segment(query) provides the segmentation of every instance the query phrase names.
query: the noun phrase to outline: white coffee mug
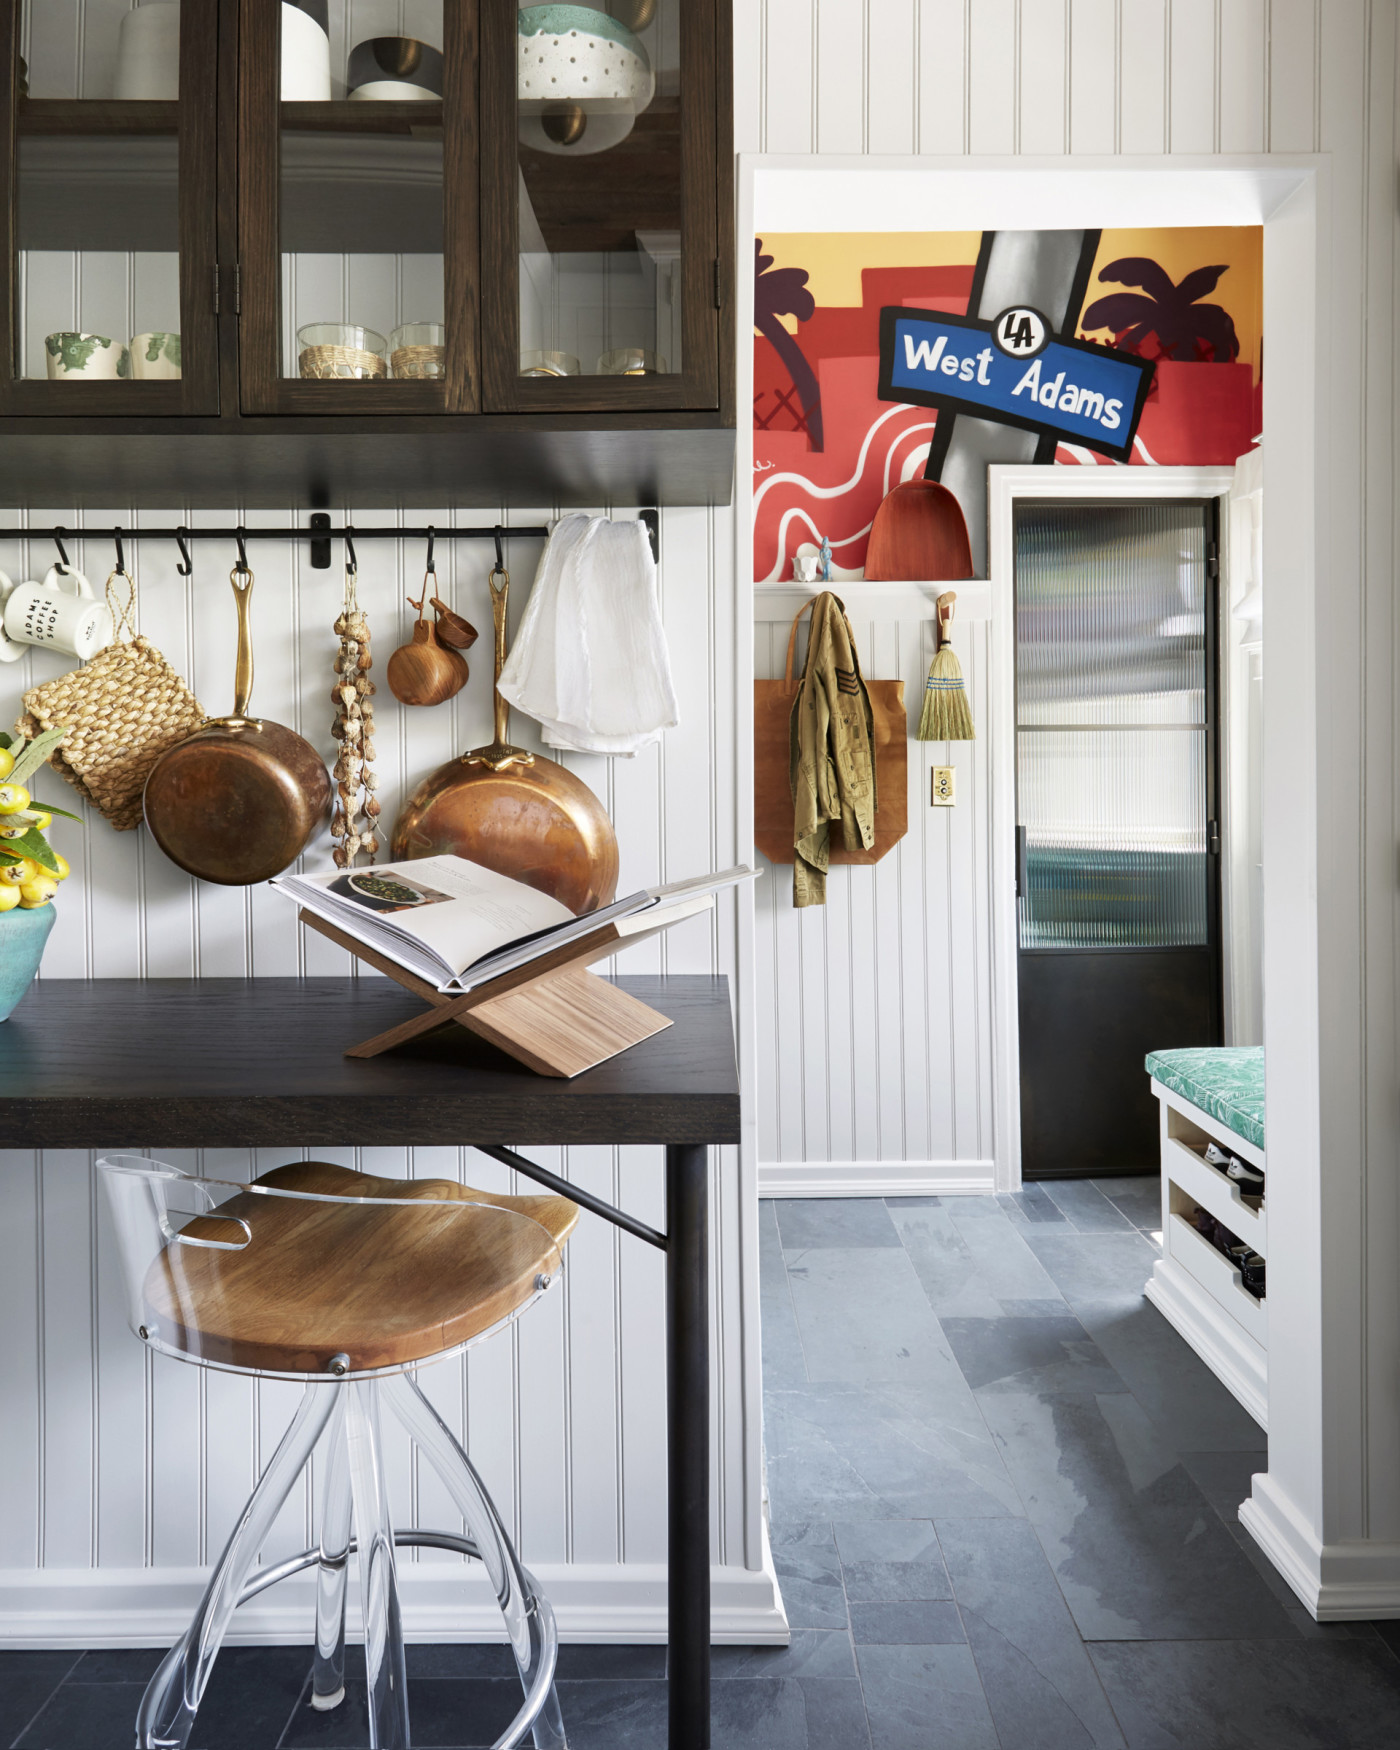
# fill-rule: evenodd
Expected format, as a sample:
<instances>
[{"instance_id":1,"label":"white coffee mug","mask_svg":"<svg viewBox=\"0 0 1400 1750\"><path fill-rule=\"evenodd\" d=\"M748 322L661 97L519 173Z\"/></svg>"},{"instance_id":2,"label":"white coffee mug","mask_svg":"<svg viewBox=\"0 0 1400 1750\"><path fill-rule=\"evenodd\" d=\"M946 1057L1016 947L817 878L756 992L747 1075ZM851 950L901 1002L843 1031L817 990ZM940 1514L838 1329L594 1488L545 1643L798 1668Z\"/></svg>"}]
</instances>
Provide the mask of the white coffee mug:
<instances>
[{"instance_id":1,"label":"white coffee mug","mask_svg":"<svg viewBox=\"0 0 1400 1750\"><path fill-rule=\"evenodd\" d=\"M28 582L16 583L0 572L0 600L3 604L4 645L0 645L0 660L17 660L27 646L50 648L86 661L111 642L114 632L112 612L104 601L98 601L86 576L73 569L54 566L47 572L42 583Z\"/></svg>"}]
</instances>

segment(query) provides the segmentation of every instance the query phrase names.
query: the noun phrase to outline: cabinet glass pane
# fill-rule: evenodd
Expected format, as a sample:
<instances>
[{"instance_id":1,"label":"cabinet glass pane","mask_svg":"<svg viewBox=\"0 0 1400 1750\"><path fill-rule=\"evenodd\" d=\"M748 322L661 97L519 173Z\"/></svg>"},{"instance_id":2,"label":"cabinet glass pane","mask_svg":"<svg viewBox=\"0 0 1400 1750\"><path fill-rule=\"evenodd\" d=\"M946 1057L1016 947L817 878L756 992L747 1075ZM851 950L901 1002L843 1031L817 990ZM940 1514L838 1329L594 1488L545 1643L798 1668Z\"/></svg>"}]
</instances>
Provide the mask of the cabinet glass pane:
<instances>
[{"instance_id":1,"label":"cabinet glass pane","mask_svg":"<svg viewBox=\"0 0 1400 1750\"><path fill-rule=\"evenodd\" d=\"M1016 515L1017 711L1018 822L1025 835L1025 880L1021 903L1021 946L1027 948L1167 947L1208 943L1207 756L1205 672L1206 528L1199 506L1021 506Z\"/></svg>"},{"instance_id":2,"label":"cabinet glass pane","mask_svg":"<svg viewBox=\"0 0 1400 1750\"><path fill-rule=\"evenodd\" d=\"M444 65L442 0L304 0L303 6L282 5L280 201L281 297L281 368L284 376L339 381L436 380L444 376L443 146Z\"/></svg>"},{"instance_id":3,"label":"cabinet glass pane","mask_svg":"<svg viewBox=\"0 0 1400 1750\"><path fill-rule=\"evenodd\" d=\"M170 380L181 376L178 157L179 5L150 3L133 11L126 0L24 0L20 18L21 85L16 106L17 371L21 377L62 382Z\"/></svg>"},{"instance_id":4,"label":"cabinet glass pane","mask_svg":"<svg viewBox=\"0 0 1400 1750\"><path fill-rule=\"evenodd\" d=\"M611 0L607 10L568 5L519 5L518 18L519 263L521 374L534 376L672 374L681 370L681 255L680 0Z\"/></svg>"}]
</instances>

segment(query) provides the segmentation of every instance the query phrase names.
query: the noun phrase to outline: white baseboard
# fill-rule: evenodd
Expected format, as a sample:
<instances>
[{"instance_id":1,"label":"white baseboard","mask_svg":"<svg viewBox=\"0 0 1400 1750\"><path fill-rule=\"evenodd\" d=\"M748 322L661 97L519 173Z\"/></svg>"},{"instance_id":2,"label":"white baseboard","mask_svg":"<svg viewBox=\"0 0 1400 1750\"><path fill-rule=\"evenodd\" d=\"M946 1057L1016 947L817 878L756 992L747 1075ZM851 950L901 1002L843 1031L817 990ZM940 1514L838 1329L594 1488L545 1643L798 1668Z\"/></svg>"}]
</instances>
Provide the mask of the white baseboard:
<instances>
[{"instance_id":1,"label":"white baseboard","mask_svg":"<svg viewBox=\"0 0 1400 1750\"><path fill-rule=\"evenodd\" d=\"M1178 1262L1168 1257L1158 1260L1144 1291L1147 1297L1266 1432L1268 1412L1267 1355L1229 1316Z\"/></svg>"},{"instance_id":2,"label":"white baseboard","mask_svg":"<svg viewBox=\"0 0 1400 1750\"><path fill-rule=\"evenodd\" d=\"M992 1160L960 1160L952 1161L789 1161L758 1163L757 1171L759 1197L786 1198L925 1196L992 1193L995 1189L995 1172Z\"/></svg>"},{"instance_id":3,"label":"white baseboard","mask_svg":"<svg viewBox=\"0 0 1400 1750\"><path fill-rule=\"evenodd\" d=\"M206 1569L0 1570L0 1649L95 1648L170 1645L189 1624L209 1576ZM562 1640L597 1643L660 1643L666 1640L666 1570L663 1564L592 1565L543 1563L532 1570L555 1610ZM504 1640L501 1617L480 1565L435 1560L429 1563L403 1562L399 1572L405 1639L416 1642ZM787 1645L790 1635L776 1577L770 1563L758 1571L716 1566L712 1570L712 1638L716 1643ZM284 1581L238 1610L228 1644L311 1644L314 1620L314 1580L309 1572Z\"/></svg>"},{"instance_id":4,"label":"white baseboard","mask_svg":"<svg viewBox=\"0 0 1400 1750\"><path fill-rule=\"evenodd\" d=\"M1239 1508L1239 1519L1312 1615L1320 1622L1400 1618L1400 1543L1378 1541L1323 1545L1269 1474L1255 1475L1251 1496Z\"/></svg>"}]
</instances>

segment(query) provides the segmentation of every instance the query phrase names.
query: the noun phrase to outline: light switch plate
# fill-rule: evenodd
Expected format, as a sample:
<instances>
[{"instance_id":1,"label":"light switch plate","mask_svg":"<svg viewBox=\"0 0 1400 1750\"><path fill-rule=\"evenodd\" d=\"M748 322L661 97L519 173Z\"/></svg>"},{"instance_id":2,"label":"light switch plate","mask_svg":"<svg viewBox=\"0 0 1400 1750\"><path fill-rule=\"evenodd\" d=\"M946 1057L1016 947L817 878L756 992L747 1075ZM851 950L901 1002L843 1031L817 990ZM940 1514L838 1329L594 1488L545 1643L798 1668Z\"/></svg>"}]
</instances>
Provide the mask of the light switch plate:
<instances>
[{"instance_id":1,"label":"light switch plate","mask_svg":"<svg viewBox=\"0 0 1400 1750\"><path fill-rule=\"evenodd\" d=\"M956 801L955 786L955 768L948 766L933 766L931 770L931 805L936 807L943 806L954 806Z\"/></svg>"}]
</instances>

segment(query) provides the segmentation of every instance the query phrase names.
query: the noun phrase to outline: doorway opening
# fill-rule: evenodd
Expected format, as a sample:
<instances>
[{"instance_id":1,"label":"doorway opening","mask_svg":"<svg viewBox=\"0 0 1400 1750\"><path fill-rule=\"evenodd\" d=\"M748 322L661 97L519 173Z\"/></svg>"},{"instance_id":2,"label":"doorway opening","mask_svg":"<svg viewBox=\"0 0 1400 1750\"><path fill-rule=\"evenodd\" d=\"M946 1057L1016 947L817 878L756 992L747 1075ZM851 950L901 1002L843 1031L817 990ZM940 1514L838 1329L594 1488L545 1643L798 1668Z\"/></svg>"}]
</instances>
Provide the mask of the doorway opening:
<instances>
[{"instance_id":1,"label":"doorway opening","mask_svg":"<svg viewBox=\"0 0 1400 1750\"><path fill-rule=\"evenodd\" d=\"M1158 1171L1158 1113L1142 1060L1161 1045L1216 1045L1223 1037L1220 866L1218 627L1219 537L1216 499L1020 499L1014 509L1017 969L1023 1174L1028 1180Z\"/></svg>"}]
</instances>

